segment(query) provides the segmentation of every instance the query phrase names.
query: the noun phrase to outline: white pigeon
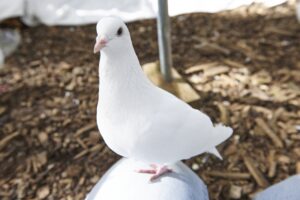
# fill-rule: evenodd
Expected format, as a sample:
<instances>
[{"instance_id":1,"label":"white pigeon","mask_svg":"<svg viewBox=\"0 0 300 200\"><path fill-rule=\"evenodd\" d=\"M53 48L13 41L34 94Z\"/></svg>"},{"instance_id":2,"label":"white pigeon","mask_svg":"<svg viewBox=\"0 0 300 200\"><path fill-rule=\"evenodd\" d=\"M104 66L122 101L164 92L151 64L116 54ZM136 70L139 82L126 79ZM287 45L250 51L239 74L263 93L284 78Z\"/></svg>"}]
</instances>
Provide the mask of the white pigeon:
<instances>
[{"instance_id":1,"label":"white pigeon","mask_svg":"<svg viewBox=\"0 0 300 200\"><path fill-rule=\"evenodd\" d=\"M94 53L101 52L99 67L100 80L99 87L99 97L97 109L97 121L98 127L105 142L113 151L122 156L151 164L151 169L142 169L137 172L153 174L150 180L154 180L163 174L172 171L166 166L186 158L187 159L205 152L210 152L220 157L219 153L215 147L231 136L232 132L231 128L220 125L214 126L208 116L198 110L194 109L187 104L168 92L161 89L153 84L146 76L143 72L140 64L133 47L129 31L124 22L119 17L105 17L98 22L96 43L94 49Z\"/></svg>"}]
</instances>

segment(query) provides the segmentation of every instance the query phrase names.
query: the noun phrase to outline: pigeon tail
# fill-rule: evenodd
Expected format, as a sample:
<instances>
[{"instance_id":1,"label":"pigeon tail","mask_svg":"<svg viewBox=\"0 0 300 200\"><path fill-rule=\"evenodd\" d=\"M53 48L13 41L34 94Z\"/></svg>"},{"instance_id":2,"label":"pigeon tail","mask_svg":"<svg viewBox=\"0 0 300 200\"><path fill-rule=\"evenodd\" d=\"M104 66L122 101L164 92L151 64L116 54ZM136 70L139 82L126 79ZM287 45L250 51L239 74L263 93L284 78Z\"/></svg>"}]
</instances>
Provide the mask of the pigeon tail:
<instances>
[{"instance_id":1,"label":"pigeon tail","mask_svg":"<svg viewBox=\"0 0 300 200\"><path fill-rule=\"evenodd\" d=\"M207 151L212 154L213 154L222 160L222 157L218 151L215 147L216 146L223 142L231 136L233 131L232 128L224 126L221 124L217 124L213 129L212 134L213 139L212 139L214 142L213 147L209 147L211 148Z\"/></svg>"},{"instance_id":2,"label":"pigeon tail","mask_svg":"<svg viewBox=\"0 0 300 200\"><path fill-rule=\"evenodd\" d=\"M212 149L207 152L214 155L221 160L223 160L222 156L221 155L217 149L215 148Z\"/></svg>"},{"instance_id":3,"label":"pigeon tail","mask_svg":"<svg viewBox=\"0 0 300 200\"><path fill-rule=\"evenodd\" d=\"M227 139L231 136L233 131L232 128L225 126L221 124L217 124L213 129L212 135L213 134L214 136L216 141L217 141L216 145L220 144L221 143Z\"/></svg>"}]
</instances>

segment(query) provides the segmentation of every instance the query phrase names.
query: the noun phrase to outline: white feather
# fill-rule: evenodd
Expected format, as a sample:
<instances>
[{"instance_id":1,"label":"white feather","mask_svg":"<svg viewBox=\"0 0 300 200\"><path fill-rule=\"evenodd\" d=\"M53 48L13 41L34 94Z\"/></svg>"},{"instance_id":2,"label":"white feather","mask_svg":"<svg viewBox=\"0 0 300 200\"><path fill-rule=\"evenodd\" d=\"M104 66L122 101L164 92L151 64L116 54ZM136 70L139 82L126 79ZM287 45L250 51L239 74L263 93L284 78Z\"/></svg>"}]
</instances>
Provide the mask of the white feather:
<instances>
[{"instance_id":1,"label":"white feather","mask_svg":"<svg viewBox=\"0 0 300 200\"><path fill-rule=\"evenodd\" d=\"M218 158L222 160L223 159L220 153L219 152L216 148L214 148L208 151L208 153L210 153L214 155Z\"/></svg>"}]
</instances>

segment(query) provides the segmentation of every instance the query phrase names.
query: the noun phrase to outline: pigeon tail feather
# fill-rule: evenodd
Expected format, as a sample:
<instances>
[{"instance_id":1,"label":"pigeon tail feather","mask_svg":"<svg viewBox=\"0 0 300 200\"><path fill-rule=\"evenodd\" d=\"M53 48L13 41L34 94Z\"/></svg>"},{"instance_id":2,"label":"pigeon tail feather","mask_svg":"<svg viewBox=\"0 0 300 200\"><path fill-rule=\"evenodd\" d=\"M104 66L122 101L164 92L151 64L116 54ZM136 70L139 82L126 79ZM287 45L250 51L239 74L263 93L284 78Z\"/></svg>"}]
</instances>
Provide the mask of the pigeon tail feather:
<instances>
[{"instance_id":1,"label":"pigeon tail feather","mask_svg":"<svg viewBox=\"0 0 300 200\"><path fill-rule=\"evenodd\" d=\"M215 148L212 149L207 152L214 155L221 160L223 160L222 156L221 155L217 149Z\"/></svg>"},{"instance_id":2,"label":"pigeon tail feather","mask_svg":"<svg viewBox=\"0 0 300 200\"><path fill-rule=\"evenodd\" d=\"M216 141L218 141L216 145L220 144L221 143L227 139L231 136L233 131L232 128L225 126L221 124L217 124L214 128L212 133L213 133L216 138Z\"/></svg>"},{"instance_id":3,"label":"pigeon tail feather","mask_svg":"<svg viewBox=\"0 0 300 200\"><path fill-rule=\"evenodd\" d=\"M213 154L218 157L218 158L222 160L222 157L218 151L215 147L216 146L223 142L231 136L233 131L232 128L224 126L221 124L217 124L213 129L212 134L214 139L211 140L214 141L215 141L214 146L210 148L211 149L207 151L212 154Z\"/></svg>"}]
</instances>

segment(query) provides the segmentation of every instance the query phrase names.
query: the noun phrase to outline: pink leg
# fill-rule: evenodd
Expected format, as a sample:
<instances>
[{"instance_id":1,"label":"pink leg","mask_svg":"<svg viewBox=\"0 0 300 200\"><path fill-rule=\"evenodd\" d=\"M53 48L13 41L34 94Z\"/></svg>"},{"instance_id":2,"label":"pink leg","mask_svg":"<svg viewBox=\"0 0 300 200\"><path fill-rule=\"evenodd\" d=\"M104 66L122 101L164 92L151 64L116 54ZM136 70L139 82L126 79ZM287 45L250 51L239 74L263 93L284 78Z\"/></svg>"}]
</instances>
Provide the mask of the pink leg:
<instances>
[{"instance_id":1,"label":"pink leg","mask_svg":"<svg viewBox=\"0 0 300 200\"><path fill-rule=\"evenodd\" d=\"M172 172L173 171L166 166L159 167L153 164L151 165L150 165L152 169L141 169L136 171L139 173L143 173L154 174L150 177L150 181L153 181L165 174L168 173Z\"/></svg>"},{"instance_id":2,"label":"pink leg","mask_svg":"<svg viewBox=\"0 0 300 200\"><path fill-rule=\"evenodd\" d=\"M150 167L153 169L141 169L135 171L139 173L156 174L157 166L155 164L151 164Z\"/></svg>"},{"instance_id":3,"label":"pink leg","mask_svg":"<svg viewBox=\"0 0 300 200\"><path fill-rule=\"evenodd\" d=\"M156 174L152 175L150 179L150 181L153 181L167 173L169 173L173 171L166 166L163 166L159 168L156 172Z\"/></svg>"}]
</instances>

